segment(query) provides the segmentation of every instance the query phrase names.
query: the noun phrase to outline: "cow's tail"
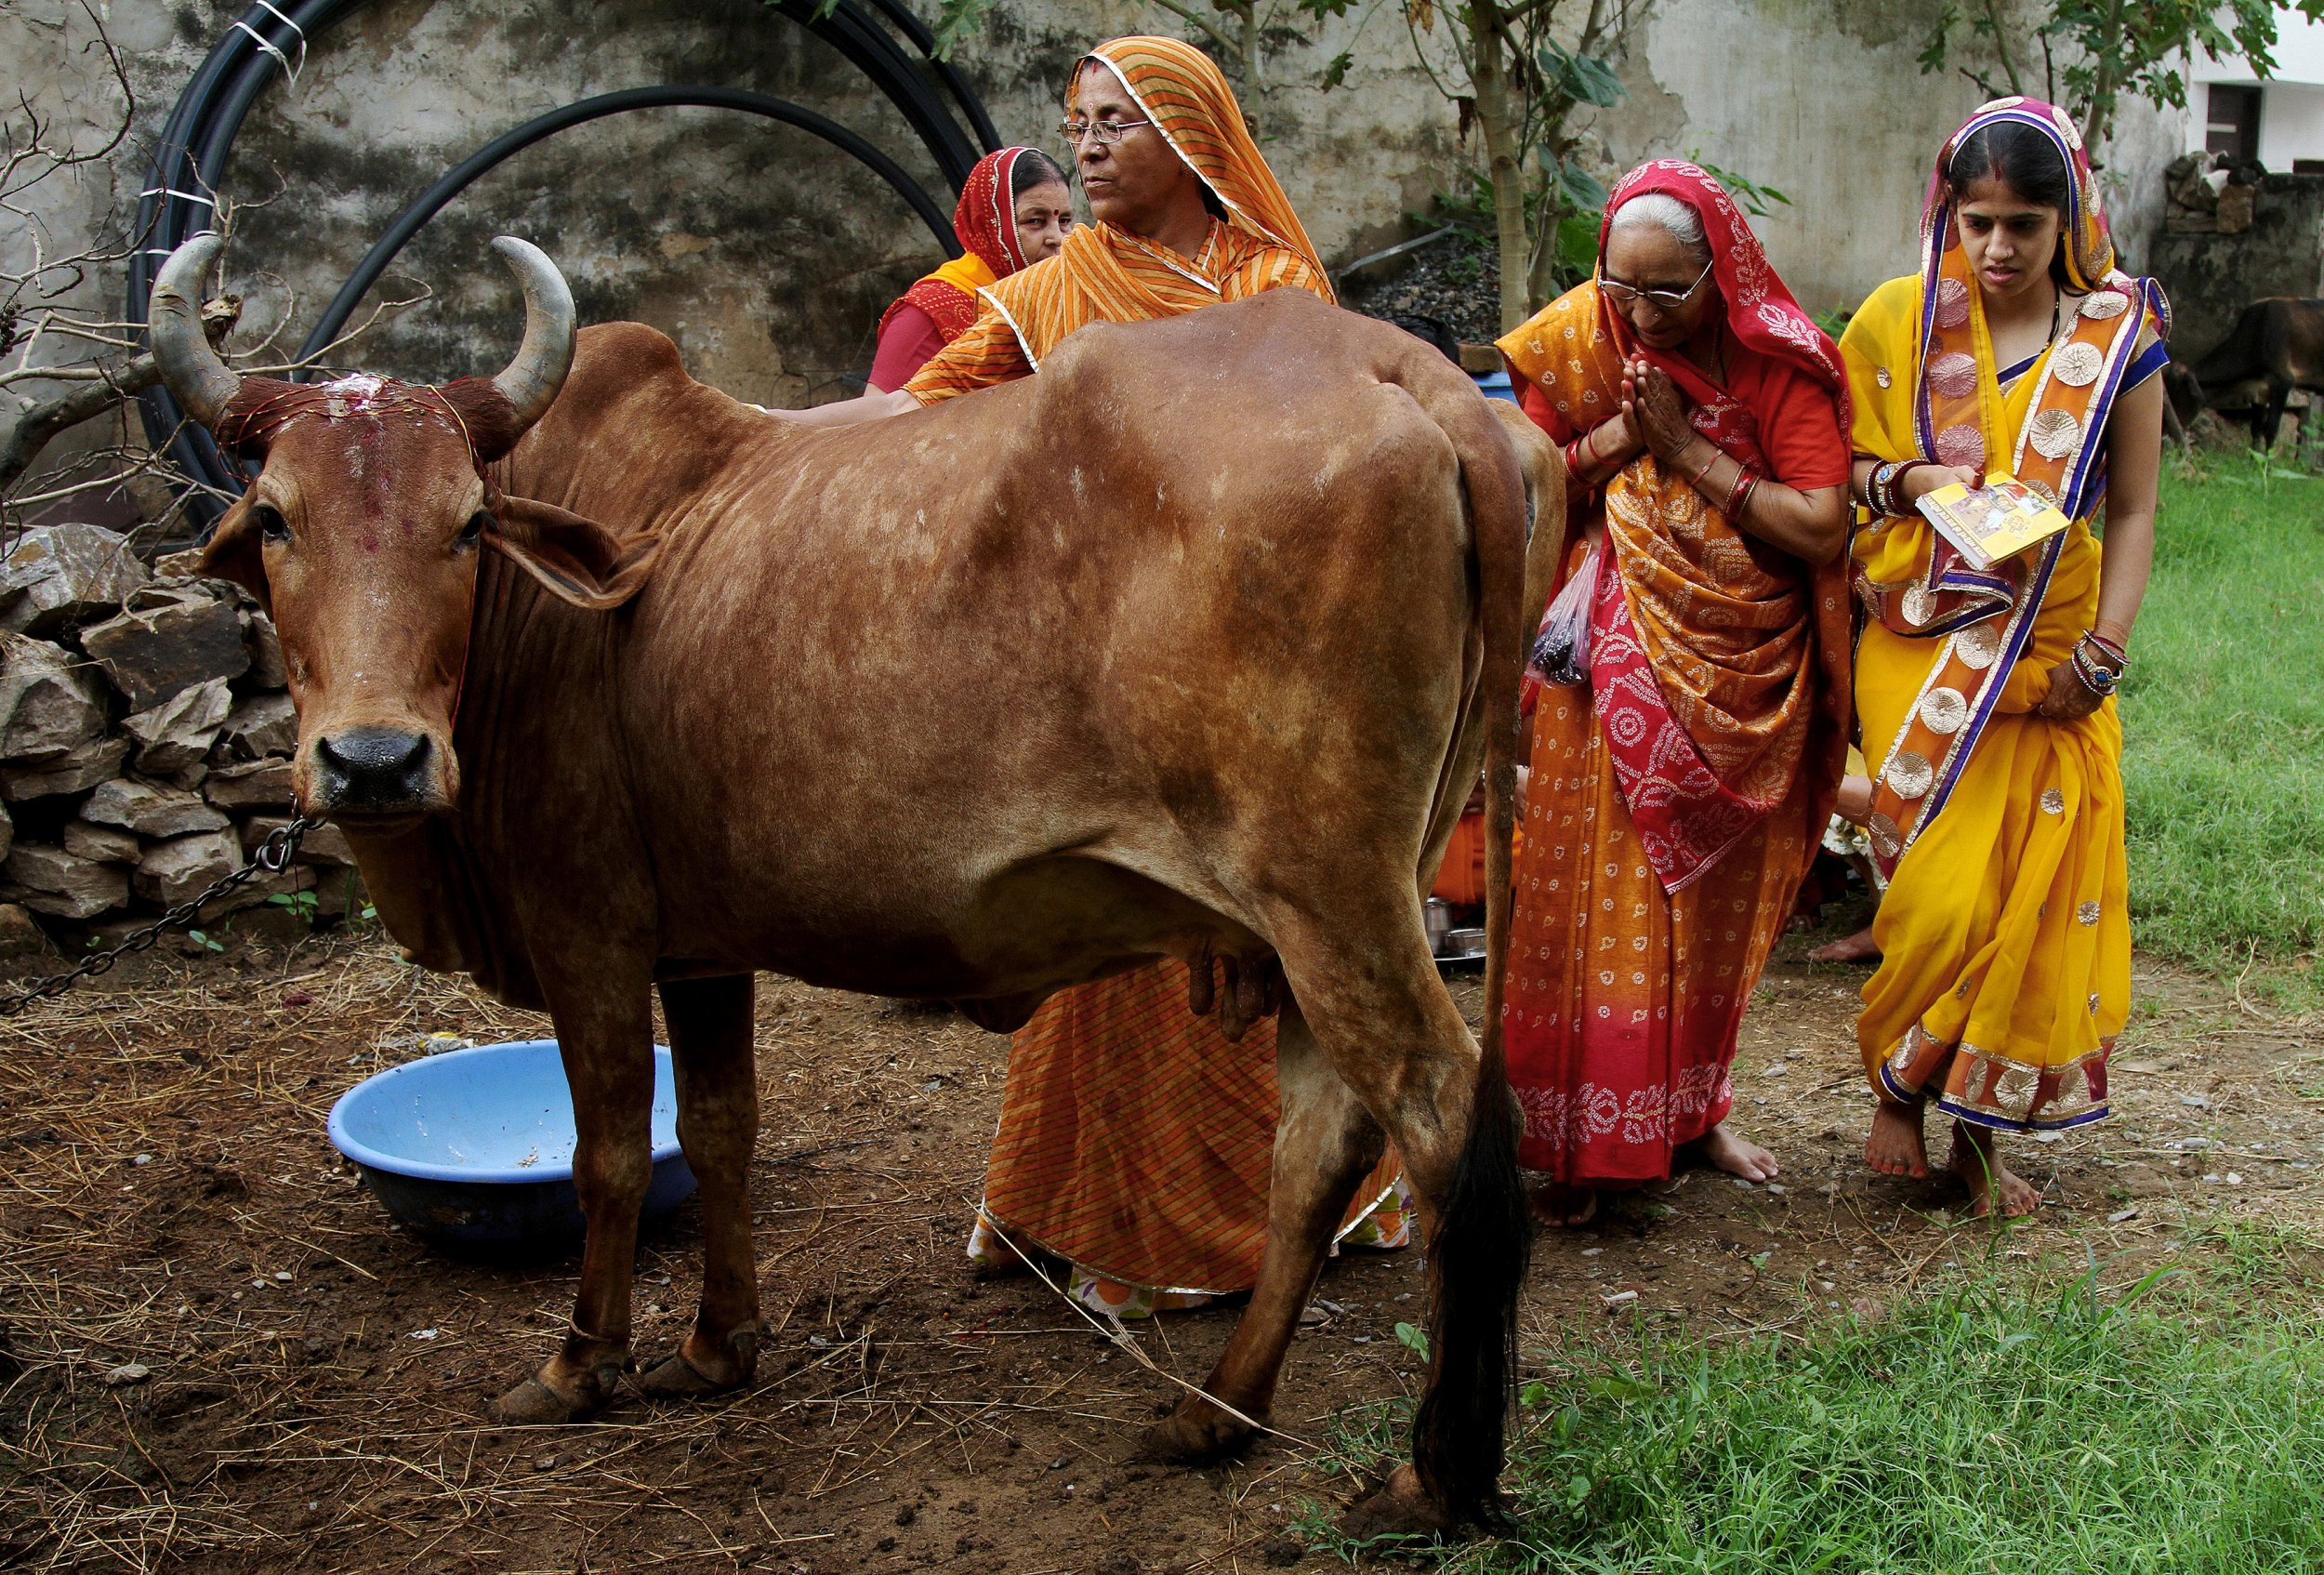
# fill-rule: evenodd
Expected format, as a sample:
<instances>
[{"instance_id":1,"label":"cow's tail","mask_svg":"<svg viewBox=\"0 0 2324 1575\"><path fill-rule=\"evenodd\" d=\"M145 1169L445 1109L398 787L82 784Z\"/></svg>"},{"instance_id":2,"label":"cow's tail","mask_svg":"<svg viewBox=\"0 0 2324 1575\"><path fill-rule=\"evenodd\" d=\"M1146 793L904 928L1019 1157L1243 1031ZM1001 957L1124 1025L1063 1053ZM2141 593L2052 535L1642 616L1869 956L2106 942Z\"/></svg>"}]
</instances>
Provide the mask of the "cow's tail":
<instances>
[{"instance_id":1,"label":"cow's tail","mask_svg":"<svg viewBox=\"0 0 2324 1575\"><path fill-rule=\"evenodd\" d=\"M1499 1520L1506 1425L1515 1402L1517 1304L1529 1261L1532 1226L1516 1164L1520 1118L1507 1078L1501 1017L1512 926L1512 858L1526 543L1526 494L1520 464L1508 435L1473 390L1459 389L1424 403L1457 451L1468 501L1483 649L1480 700L1486 735L1487 951L1483 1052L1465 1135L1448 1197L1429 1247L1431 1363L1428 1383L1413 1421L1415 1467L1432 1500L1459 1518L1488 1524Z\"/></svg>"}]
</instances>

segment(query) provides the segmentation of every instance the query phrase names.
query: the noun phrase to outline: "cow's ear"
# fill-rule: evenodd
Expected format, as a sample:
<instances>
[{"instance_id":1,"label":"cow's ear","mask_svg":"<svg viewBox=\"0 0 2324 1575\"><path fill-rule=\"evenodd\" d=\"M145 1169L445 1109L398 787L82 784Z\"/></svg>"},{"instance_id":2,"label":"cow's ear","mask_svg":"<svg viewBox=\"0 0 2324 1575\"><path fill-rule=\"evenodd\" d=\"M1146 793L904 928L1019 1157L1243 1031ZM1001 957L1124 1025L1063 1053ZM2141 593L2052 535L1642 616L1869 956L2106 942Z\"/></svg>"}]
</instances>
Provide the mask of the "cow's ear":
<instances>
[{"instance_id":1,"label":"cow's ear","mask_svg":"<svg viewBox=\"0 0 2324 1575\"><path fill-rule=\"evenodd\" d=\"M249 592L271 616L271 602L262 554L261 536L250 495L246 495L221 517L206 544L201 549L198 567L202 575L232 582Z\"/></svg>"},{"instance_id":2,"label":"cow's ear","mask_svg":"<svg viewBox=\"0 0 2324 1575\"><path fill-rule=\"evenodd\" d=\"M502 496L495 510L497 527L484 536L489 544L532 575L543 587L568 602L588 610L604 611L622 606L642 589L661 549L662 537L652 533L622 535L601 523L538 500Z\"/></svg>"}]
</instances>

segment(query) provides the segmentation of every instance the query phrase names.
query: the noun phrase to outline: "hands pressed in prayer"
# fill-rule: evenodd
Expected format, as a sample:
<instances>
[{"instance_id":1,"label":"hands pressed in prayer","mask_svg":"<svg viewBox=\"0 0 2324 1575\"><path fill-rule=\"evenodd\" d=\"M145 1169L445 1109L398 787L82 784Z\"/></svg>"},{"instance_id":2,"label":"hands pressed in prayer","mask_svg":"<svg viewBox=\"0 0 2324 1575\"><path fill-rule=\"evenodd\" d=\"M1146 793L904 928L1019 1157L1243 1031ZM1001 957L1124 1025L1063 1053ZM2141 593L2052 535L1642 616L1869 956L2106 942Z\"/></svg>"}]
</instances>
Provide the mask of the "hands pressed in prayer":
<instances>
[{"instance_id":1,"label":"hands pressed in prayer","mask_svg":"<svg viewBox=\"0 0 2324 1575\"><path fill-rule=\"evenodd\" d=\"M1625 409L1608 417L1586 432L1583 439L1593 476L1620 470L1645 449L1645 445L1635 423Z\"/></svg>"},{"instance_id":2,"label":"hands pressed in prayer","mask_svg":"<svg viewBox=\"0 0 2324 1575\"><path fill-rule=\"evenodd\" d=\"M1674 462L1698 436L1687 417L1685 402L1670 376L1642 357L1626 364L1623 380L1622 413L1647 448L1658 459Z\"/></svg>"}]
</instances>

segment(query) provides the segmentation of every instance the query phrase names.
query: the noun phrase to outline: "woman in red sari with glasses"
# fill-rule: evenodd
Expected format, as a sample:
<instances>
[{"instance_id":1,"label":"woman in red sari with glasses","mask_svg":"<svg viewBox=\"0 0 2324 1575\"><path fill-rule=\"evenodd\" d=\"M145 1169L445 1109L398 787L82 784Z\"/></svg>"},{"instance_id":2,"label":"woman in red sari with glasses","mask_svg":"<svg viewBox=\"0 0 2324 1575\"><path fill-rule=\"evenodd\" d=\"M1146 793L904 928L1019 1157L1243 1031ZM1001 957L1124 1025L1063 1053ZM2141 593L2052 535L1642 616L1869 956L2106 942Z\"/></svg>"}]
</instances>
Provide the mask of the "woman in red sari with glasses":
<instances>
[{"instance_id":1,"label":"woman in red sari with glasses","mask_svg":"<svg viewBox=\"0 0 2324 1575\"><path fill-rule=\"evenodd\" d=\"M1603 1191L1667 1177L1682 1147L1750 1182L1776 1176L1775 1158L1728 1128L1732 1065L1741 1017L1833 803L1847 743L1849 629L1842 569L1851 458L1839 351L1790 297L1727 192L1694 164L1662 159L1631 171L1609 199L1596 274L1500 342L1526 411L1565 450L1577 537L1565 582L1537 639L1525 690L1530 753L1505 1020L1511 1079L1526 1117L1520 1163L1545 1173L1536 1212L1559 1224L1586 1223Z\"/></svg>"},{"instance_id":2,"label":"woman in red sari with glasses","mask_svg":"<svg viewBox=\"0 0 2324 1575\"><path fill-rule=\"evenodd\" d=\"M1065 170L1045 153L1028 147L1010 147L980 158L963 185L954 218L955 234L965 251L918 281L886 310L878 327L878 347L868 382L873 390L886 393L901 388L936 353L965 332L986 307L981 291L1060 250L1074 222Z\"/></svg>"}]
</instances>

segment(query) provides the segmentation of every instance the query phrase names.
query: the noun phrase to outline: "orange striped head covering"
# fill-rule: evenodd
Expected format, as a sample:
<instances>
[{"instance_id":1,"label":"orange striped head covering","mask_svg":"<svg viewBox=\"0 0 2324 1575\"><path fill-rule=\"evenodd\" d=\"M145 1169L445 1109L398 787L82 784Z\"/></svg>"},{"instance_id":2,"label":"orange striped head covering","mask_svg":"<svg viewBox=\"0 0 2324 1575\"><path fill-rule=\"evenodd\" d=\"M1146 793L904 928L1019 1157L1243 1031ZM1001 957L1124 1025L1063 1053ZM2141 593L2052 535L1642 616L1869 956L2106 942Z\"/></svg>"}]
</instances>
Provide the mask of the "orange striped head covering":
<instances>
[{"instance_id":1,"label":"orange striped head covering","mask_svg":"<svg viewBox=\"0 0 2324 1575\"><path fill-rule=\"evenodd\" d=\"M1214 62L1195 46L1169 37L1136 35L1108 40L1076 63L1073 81L1092 61L1110 70L1159 133L1225 208L1229 226L1301 254L1313 266L1319 281L1329 278L1287 195L1261 152L1231 87ZM1332 300L1327 283L1318 292Z\"/></svg>"}]
</instances>

